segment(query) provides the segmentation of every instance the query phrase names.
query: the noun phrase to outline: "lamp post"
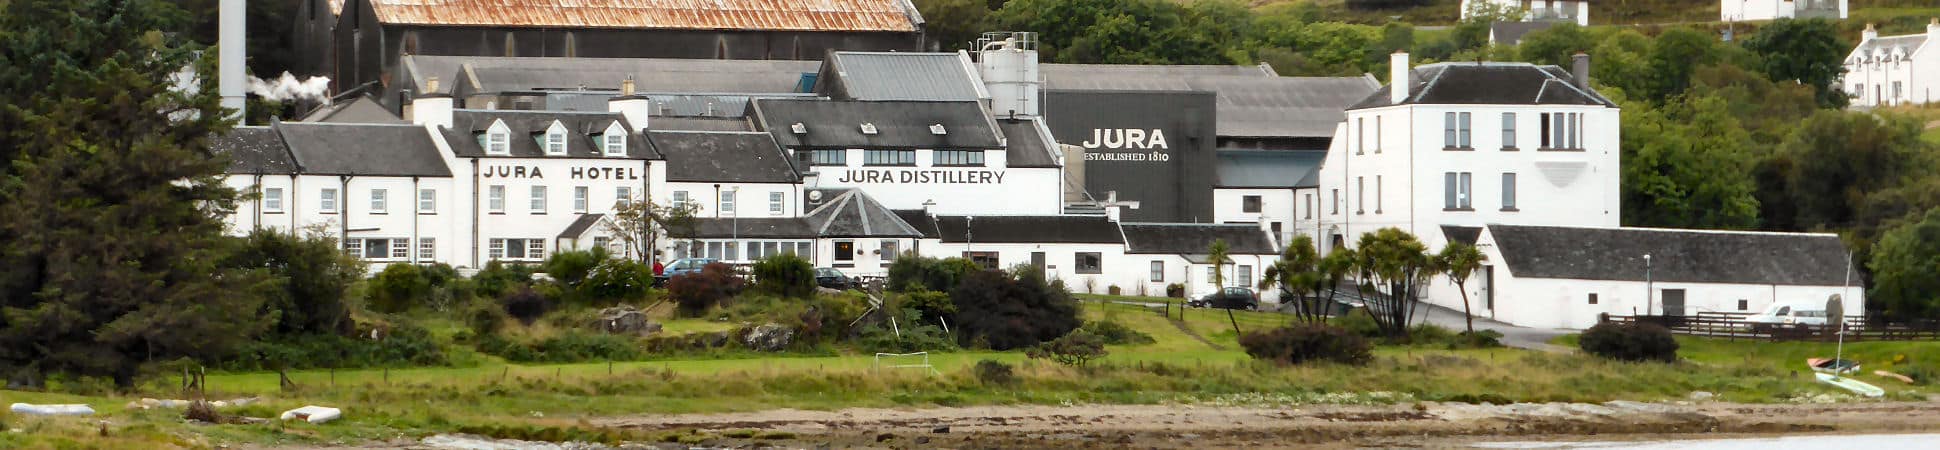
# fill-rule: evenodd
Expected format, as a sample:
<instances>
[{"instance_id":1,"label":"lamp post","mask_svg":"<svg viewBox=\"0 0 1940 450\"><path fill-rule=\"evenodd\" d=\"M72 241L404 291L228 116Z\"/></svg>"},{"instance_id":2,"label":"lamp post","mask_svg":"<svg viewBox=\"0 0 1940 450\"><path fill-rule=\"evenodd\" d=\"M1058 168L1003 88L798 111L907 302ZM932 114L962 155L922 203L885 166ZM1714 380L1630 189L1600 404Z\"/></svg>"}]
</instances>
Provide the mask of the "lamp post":
<instances>
[{"instance_id":1,"label":"lamp post","mask_svg":"<svg viewBox=\"0 0 1940 450\"><path fill-rule=\"evenodd\" d=\"M1644 254L1643 258L1646 264L1646 316L1651 315L1653 310L1654 296L1654 290L1652 284L1652 273L1651 275L1652 266L1651 262L1652 258L1650 254Z\"/></svg>"}]
</instances>

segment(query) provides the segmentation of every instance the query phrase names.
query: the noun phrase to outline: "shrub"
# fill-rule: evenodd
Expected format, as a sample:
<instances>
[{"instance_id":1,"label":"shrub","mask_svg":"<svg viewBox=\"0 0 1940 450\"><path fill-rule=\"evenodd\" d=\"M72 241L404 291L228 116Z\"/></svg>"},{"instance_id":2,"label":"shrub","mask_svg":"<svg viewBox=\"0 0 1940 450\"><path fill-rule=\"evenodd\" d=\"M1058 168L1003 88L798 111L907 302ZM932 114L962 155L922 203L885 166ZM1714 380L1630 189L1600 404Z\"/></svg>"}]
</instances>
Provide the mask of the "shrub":
<instances>
[{"instance_id":1,"label":"shrub","mask_svg":"<svg viewBox=\"0 0 1940 450\"><path fill-rule=\"evenodd\" d=\"M555 280L567 286L576 288L599 266L608 259L607 251L603 248L596 248L586 251L563 251L557 252L540 265L539 269Z\"/></svg>"},{"instance_id":2,"label":"shrub","mask_svg":"<svg viewBox=\"0 0 1940 450\"><path fill-rule=\"evenodd\" d=\"M755 290L762 292L787 298L805 298L813 294L816 286L815 269L811 263L790 251L764 258L754 263L752 270L755 281Z\"/></svg>"},{"instance_id":3,"label":"shrub","mask_svg":"<svg viewBox=\"0 0 1940 450\"><path fill-rule=\"evenodd\" d=\"M1350 333L1358 336L1370 338L1377 338L1385 336L1371 315L1361 308L1356 308L1328 320L1328 324L1344 329Z\"/></svg>"},{"instance_id":4,"label":"shrub","mask_svg":"<svg viewBox=\"0 0 1940 450\"><path fill-rule=\"evenodd\" d=\"M467 326L474 336L484 336L496 334L504 325L507 319L507 314L504 307L486 304L480 304L472 307L466 314L465 318Z\"/></svg>"},{"instance_id":5,"label":"shrub","mask_svg":"<svg viewBox=\"0 0 1940 450\"><path fill-rule=\"evenodd\" d=\"M392 263L370 280L368 294L370 308L375 311L387 313L399 313L421 304L427 299L431 289L430 281L425 275L422 269L416 265L408 263Z\"/></svg>"},{"instance_id":6,"label":"shrub","mask_svg":"<svg viewBox=\"0 0 1940 450\"><path fill-rule=\"evenodd\" d=\"M1287 327L1241 335L1239 342L1246 352L1255 359L1270 360L1282 364L1296 364L1318 360L1354 365L1363 365L1372 360L1371 345L1367 339L1342 327L1312 324L1298 324Z\"/></svg>"},{"instance_id":7,"label":"shrub","mask_svg":"<svg viewBox=\"0 0 1940 450\"><path fill-rule=\"evenodd\" d=\"M221 369L239 371L273 370L278 368L297 369L328 368L353 368L387 366L423 366L444 365L449 362L441 347L426 329L406 324L392 326L376 340L369 339L371 332L366 330L353 337L329 335L275 336L248 343L242 347L235 358L217 364Z\"/></svg>"},{"instance_id":8,"label":"shrub","mask_svg":"<svg viewBox=\"0 0 1940 450\"><path fill-rule=\"evenodd\" d=\"M1451 347L1477 348L1489 348L1502 347L1503 345L1500 340L1505 336L1500 331L1486 330L1478 330L1472 333L1467 332L1463 332L1458 335L1455 342L1451 343Z\"/></svg>"},{"instance_id":9,"label":"shrub","mask_svg":"<svg viewBox=\"0 0 1940 450\"><path fill-rule=\"evenodd\" d=\"M974 365L972 369L974 375L979 382L988 386L1008 386L1015 382L1013 366L995 360L983 359Z\"/></svg>"},{"instance_id":10,"label":"shrub","mask_svg":"<svg viewBox=\"0 0 1940 450\"><path fill-rule=\"evenodd\" d=\"M934 352L947 351L956 349L957 345L949 339L938 325L921 323L915 311L905 310L893 325L887 320L867 326L861 332L856 341L857 347L864 352L899 353L908 353L921 351Z\"/></svg>"},{"instance_id":11,"label":"shrub","mask_svg":"<svg viewBox=\"0 0 1940 450\"><path fill-rule=\"evenodd\" d=\"M730 266L719 262L706 265L700 272L679 275L667 281L668 294L677 304L681 313L689 317L697 317L705 314L707 310L738 294L744 286L744 280L738 276Z\"/></svg>"},{"instance_id":12,"label":"shrub","mask_svg":"<svg viewBox=\"0 0 1940 450\"><path fill-rule=\"evenodd\" d=\"M888 289L898 291L913 290L918 288L941 292L951 292L966 276L983 270L974 263L964 258L936 259L909 254L898 258L892 262L888 272Z\"/></svg>"},{"instance_id":13,"label":"shrub","mask_svg":"<svg viewBox=\"0 0 1940 450\"><path fill-rule=\"evenodd\" d=\"M1628 361L1649 361L1672 362L1676 361L1679 346L1668 329L1654 324L1642 323L1621 324L1610 322L1604 322L1596 325L1585 331L1579 338L1579 347L1586 353L1604 358Z\"/></svg>"},{"instance_id":14,"label":"shrub","mask_svg":"<svg viewBox=\"0 0 1940 450\"><path fill-rule=\"evenodd\" d=\"M577 288L581 298L594 301L602 305L610 304L615 301L636 299L645 297L654 280L651 266L636 261L619 259L606 259L590 271Z\"/></svg>"},{"instance_id":15,"label":"shrub","mask_svg":"<svg viewBox=\"0 0 1940 450\"><path fill-rule=\"evenodd\" d=\"M1177 283L1171 283L1166 286L1165 291L1166 297L1175 298L1185 298L1185 288L1183 284Z\"/></svg>"},{"instance_id":16,"label":"shrub","mask_svg":"<svg viewBox=\"0 0 1940 450\"><path fill-rule=\"evenodd\" d=\"M525 325L529 325L542 316L552 308L551 301L545 296L530 286L526 286L516 291L506 294L500 301L505 312Z\"/></svg>"},{"instance_id":17,"label":"shrub","mask_svg":"<svg viewBox=\"0 0 1940 450\"><path fill-rule=\"evenodd\" d=\"M1027 357L1035 359L1050 359L1066 366L1084 366L1091 360L1105 356L1109 353L1105 349L1103 340L1099 337L1084 331L1078 330L1053 340L1036 345L1026 351Z\"/></svg>"},{"instance_id":18,"label":"shrub","mask_svg":"<svg viewBox=\"0 0 1940 450\"><path fill-rule=\"evenodd\" d=\"M477 295L488 298L498 298L521 287L531 284L532 273L530 268L522 264L507 264L494 260L488 262L481 270L472 277L473 285Z\"/></svg>"},{"instance_id":19,"label":"shrub","mask_svg":"<svg viewBox=\"0 0 1940 450\"><path fill-rule=\"evenodd\" d=\"M1152 344L1156 342L1151 335L1135 330L1113 321L1091 321L1086 323L1079 329L1097 336L1107 345L1135 345Z\"/></svg>"},{"instance_id":20,"label":"shrub","mask_svg":"<svg viewBox=\"0 0 1940 450\"><path fill-rule=\"evenodd\" d=\"M991 270L971 274L949 295L957 308L954 325L957 329L959 342L966 343L982 340L993 350L1007 350L1028 347L1066 335L1080 325L1077 303L1066 290L1044 280L1042 273L1027 269L1012 273Z\"/></svg>"},{"instance_id":21,"label":"shrub","mask_svg":"<svg viewBox=\"0 0 1940 450\"><path fill-rule=\"evenodd\" d=\"M957 310L948 293L921 289L908 291L898 297L900 309L918 311L923 323L938 323L937 318L947 319L953 316Z\"/></svg>"},{"instance_id":22,"label":"shrub","mask_svg":"<svg viewBox=\"0 0 1940 450\"><path fill-rule=\"evenodd\" d=\"M1122 289L1119 285L1109 285L1107 291L1109 295L1116 296L1122 295Z\"/></svg>"},{"instance_id":23,"label":"shrub","mask_svg":"<svg viewBox=\"0 0 1940 450\"><path fill-rule=\"evenodd\" d=\"M333 334L351 334L355 328L347 302L351 285L365 276L365 265L355 258L347 256L335 240L327 237L302 237L269 229L257 229L241 240L234 252L225 252L221 265L254 269L266 268L282 288L267 291L263 308L266 313L274 312L277 322L271 333L286 334L328 333Z\"/></svg>"}]
</instances>

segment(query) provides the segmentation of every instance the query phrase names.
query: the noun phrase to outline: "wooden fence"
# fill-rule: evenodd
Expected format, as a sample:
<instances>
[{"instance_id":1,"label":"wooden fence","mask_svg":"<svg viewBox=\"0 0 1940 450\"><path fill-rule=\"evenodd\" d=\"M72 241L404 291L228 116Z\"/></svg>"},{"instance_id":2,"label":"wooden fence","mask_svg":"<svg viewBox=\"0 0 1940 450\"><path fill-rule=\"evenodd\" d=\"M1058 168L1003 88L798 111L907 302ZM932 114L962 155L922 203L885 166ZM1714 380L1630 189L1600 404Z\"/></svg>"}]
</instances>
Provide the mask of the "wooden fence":
<instances>
[{"instance_id":1,"label":"wooden fence","mask_svg":"<svg viewBox=\"0 0 1940 450\"><path fill-rule=\"evenodd\" d=\"M1747 321L1749 313L1703 312L1695 315L1677 316L1602 316L1601 321L1621 323L1651 323L1666 327L1676 334L1734 339L1777 341L1832 341L1838 339L1836 326L1830 325L1796 325L1755 323ZM1895 341L1940 340L1940 322L1933 321L1900 323L1870 322L1862 317L1846 318L1845 341Z\"/></svg>"}]
</instances>

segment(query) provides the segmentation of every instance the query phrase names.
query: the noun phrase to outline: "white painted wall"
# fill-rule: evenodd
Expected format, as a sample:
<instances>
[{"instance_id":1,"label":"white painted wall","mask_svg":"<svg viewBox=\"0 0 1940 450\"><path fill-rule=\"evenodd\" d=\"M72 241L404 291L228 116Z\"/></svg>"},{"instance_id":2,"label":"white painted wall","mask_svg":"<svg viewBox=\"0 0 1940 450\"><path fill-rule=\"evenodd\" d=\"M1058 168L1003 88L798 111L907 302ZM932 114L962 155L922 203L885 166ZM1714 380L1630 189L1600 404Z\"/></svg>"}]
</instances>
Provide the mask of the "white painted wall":
<instances>
[{"instance_id":1,"label":"white painted wall","mask_svg":"<svg viewBox=\"0 0 1940 450\"><path fill-rule=\"evenodd\" d=\"M697 212L697 217L708 218L771 218L798 217L811 211L802 208L802 185L790 183L718 183L667 182L664 189L654 195L656 203L671 205L676 192L685 192L689 202L696 202L700 207ZM735 191L734 211L724 211L720 209L719 198ZM781 212L771 211L770 195L779 192L782 198Z\"/></svg>"},{"instance_id":2,"label":"white painted wall","mask_svg":"<svg viewBox=\"0 0 1940 450\"><path fill-rule=\"evenodd\" d=\"M938 214L1024 215L1056 215L1062 212L1063 172L1061 168L1006 168L1006 153L1001 150L985 151L984 166L933 166L932 150L917 150L915 166L866 166L864 149L850 149L846 158L847 166L816 166L812 168L817 174L809 187L857 187L891 209L923 209L925 202L935 202L931 210Z\"/></svg>"},{"instance_id":3,"label":"white painted wall","mask_svg":"<svg viewBox=\"0 0 1940 450\"><path fill-rule=\"evenodd\" d=\"M1852 98L1851 105L1867 107L1933 103L1940 100L1940 25L1929 25L1926 44L1915 49L1901 47L1879 48L1862 52L1857 45L1845 61L1845 72L1842 82L1843 88ZM1900 83L1901 89L1896 93L1893 88L1893 83Z\"/></svg>"},{"instance_id":4,"label":"white painted wall","mask_svg":"<svg viewBox=\"0 0 1940 450\"><path fill-rule=\"evenodd\" d=\"M1804 3L1826 2L1837 1L1839 19L1848 18L1849 0L1720 0L1720 20L1724 22L1773 20L1781 18L1793 18L1797 16L1797 9Z\"/></svg>"},{"instance_id":5,"label":"white painted wall","mask_svg":"<svg viewBox=\"0 0 1940 450\"><path fill-rule=\"evenodd\" d=\"M1280 233L1274 233L1276 245L1284 244L1299 230L1296 212L1296 197L1294 189L1226 188L1216 188L1214 192L1214 223L1232 223L1259 224L1262 229L1271 233L1274 223L1279 223ZM1260 201L1260 210L1255 212L1245 212L1244 201L1247 196L1258 196Z\"/></svg>"},{"instance_id":6,"label":"white painted wall","mask_svg":"<svg viewBox=\"0 0 1940 450\"><path fill-rule=\"evenodd\" d=\"M1462 19L1468 19L1471 15L1472 6L1486 6L1492 8L1512 8L1526 12L1523 20L1529 20L1533 18L1543 17L1547 11L1553 10L1572 11L1576 12L1569 17L1579 26L1589 26L1589 15L1588 2L1581 0L1463 0L1460 6Z\"/></svg>"},{"instance_id":7,"label":"white painted wall","mask_svg":"<svg viewBox=\"0 0 1940 450\"><path fill-rule=\"evenodd\" d=\"M463 195L470 195L469 184L476 181L478 233L475 237L479 252L471 258L481 265L490 258L491 239L540 239L546 242L546 254L538 258L527 257L524 261L536 261L559 251L556 237L581 215L575 208L575 188L585 186L589 194L586 214L612 214L619 200L622 186L635 198L646 195L647 180L651 172L646 161L636 159L551 157L547 158L474 158L453 172L466 180ZM490 195L494 186L504 186L503 210L493 211ZM532 189L535 185L545 187L543 209L534 209ZM589 242L593 237L607 235L604 229L597 226L585 238ZM478 169L474 174L473 163Z\"/></svg>"},{"instance_id":8,"label":"white painted wall","mask_svg":"<svg viewBox=\"0 0 1940 450\"><path fill-rule=\"evenodd\" d=\"M270 210L261 199L239 202L237 212L227 219L230 234L245 235L257 226L301 234L317 226L329 236L342 239L360 239L379 238L405 240L410 246L406 257L400 258L390 256L363 259L373 264L373 270L381 270L383 265L396 262L444 262L459 265L463 237L447 224L459 216L457 205L449 200L455 191L453 178L431 178L357 176L347 179L333 175L264 175L258 185L255 175L233 174L226 177L225 184L244 192L264 192L272 188L283 188L282 211ZM437 197L431 210L419 210L418 193L420 189L433 191ZM335 189L338 203L332 211L323 209L322 197L325 189ZM384 211L373 210L372 191L385 191ZM433 250L430 259L424 258L419 246L426 239L431 241Z\"/></svg>"}]
</instances>

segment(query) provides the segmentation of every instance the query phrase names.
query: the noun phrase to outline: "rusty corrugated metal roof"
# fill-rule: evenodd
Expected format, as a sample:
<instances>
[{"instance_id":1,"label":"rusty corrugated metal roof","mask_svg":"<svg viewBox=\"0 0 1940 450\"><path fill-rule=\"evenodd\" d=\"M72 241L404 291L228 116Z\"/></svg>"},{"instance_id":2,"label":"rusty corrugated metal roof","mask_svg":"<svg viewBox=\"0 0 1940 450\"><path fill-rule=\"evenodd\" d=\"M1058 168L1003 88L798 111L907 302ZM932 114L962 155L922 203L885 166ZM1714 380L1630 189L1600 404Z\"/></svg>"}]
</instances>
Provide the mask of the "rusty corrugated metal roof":
<instances>
[{"instance_id":1,"label":"rusty corrugated metal roof","mask_svg":"<svg viewBox=\"0 0 1940 450\"><path fill-rule=\"evenodd\" d=\"M586 28L629 28L908 32L917 30L911 11L905 10L905 0L371 0L377 16L384 23L444 26L496 26Z\"/></svg>"},{"instance_id":2,"label":"rusty corrugated metal roof","mask_svg":"<svg viewBox=\"0 0 1940 450\"><path fill-rule=\"evenodd\" d=\"M329 0L328 4L331 16L335 17L341 15L346 0Z\"/></svg>"}]
</instances>

